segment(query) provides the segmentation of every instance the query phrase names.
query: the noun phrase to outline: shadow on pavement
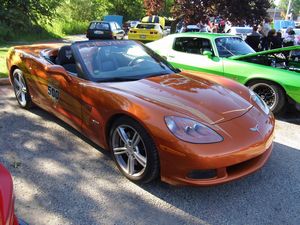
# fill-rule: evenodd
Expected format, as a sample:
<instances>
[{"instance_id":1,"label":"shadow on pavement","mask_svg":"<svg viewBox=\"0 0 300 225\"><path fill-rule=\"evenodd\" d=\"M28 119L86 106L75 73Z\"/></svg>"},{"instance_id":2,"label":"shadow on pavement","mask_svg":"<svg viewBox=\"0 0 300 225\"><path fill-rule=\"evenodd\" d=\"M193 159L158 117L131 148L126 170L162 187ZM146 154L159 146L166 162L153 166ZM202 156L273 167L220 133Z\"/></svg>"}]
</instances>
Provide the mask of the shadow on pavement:
<instances>
[{"instance_id":1,"label":"shadow on pavement","mask_svg":"<svg viewBox=\"0 0 300 225\"><path fill-rule=\"evenodd\" d=\"M158 182L154 184L143 185L142 187L152 194L174 206L183 210L189 214L194 216L200 218L210 224L298 224L300 217L299 211L300 207L300 178L299 174L300 170L300 150L291 148L275 142L273 153L267 164L259 171L240 180L223 185L218 186L201 188L197 187L175 187L163 185Z\"/></svg>"},{"instance_id":2,"label":"shadow on pavement","mask_svg":"<svg viewBox=\"0 0 300 225\"><path fill-rule=\"evenodd\" d=\"M41 109L36 108L29 112L21 109L15 104L15 114L0 111L0 162L9 169L14 178L16 190L16 211L18 215L30 224L151 224L155 219L155 224L183 224L187 222L191 224L205 224L197 218L189 218L180 213L160 207L155 203L147 201L146 192L120 175L108 153L100 148L95 149L93 144L72 128ZM55 126L48 127L50 122Z\"/></svg>"},{"instance_id":3,"label":"shadow on pavement","mask_svg":"<svg viewBox=\"0 0 300 225\"><path fill-rule=\"evenodd\" d=\"M286 110L282 115L276 116L276 120L277 118L278 120L294 124L299 125L300 125L300 111L297 110L293 105L289 105Z\"/></svg>"},{"instance_id":4,"label":"shadow on pavement","mask_svg":"<svg viewBox=\"0 0 300 225\"><path fill-rule=\"evenodd\" d=\"M256 173L238 181L219 186L203 188L197 187L174 187L158 181L149 184L137 186L124 178L117 170L108 152L96 146L71 127L41 109L35 108L29 112L19 109L14 102L15 113L9 113L0 110L0 160L12 173L15 179L17 213L31 224L298 224L300 217L299 211L300 207L300 150L276 143L271 158L264 168Z\"/></svg>"}]
</instances>

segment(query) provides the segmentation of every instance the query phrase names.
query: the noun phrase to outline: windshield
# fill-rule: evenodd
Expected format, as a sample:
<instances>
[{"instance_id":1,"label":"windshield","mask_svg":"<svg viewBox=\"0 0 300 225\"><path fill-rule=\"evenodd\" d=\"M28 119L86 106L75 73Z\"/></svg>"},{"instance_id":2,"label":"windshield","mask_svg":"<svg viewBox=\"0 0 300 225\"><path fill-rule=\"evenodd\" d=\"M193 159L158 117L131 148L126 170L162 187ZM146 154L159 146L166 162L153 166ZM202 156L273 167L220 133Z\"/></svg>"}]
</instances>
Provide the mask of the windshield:
<instances>
[{"instance_id":1,"label":"windshield","mask_svg":"<svg viewBox=\"0 0 300 225\"><path fill-rule=\"evenodd\" d=\"M105 30L110 30L109 24L107 23L97 22L95 23L91 23L90 27L88 28L90 29Z\"/></svg>"},{"instance_id":2,"label":"windshield","mask_svg":"<svg viewBox=\"0 0 300 225\"><path fill-rule=\"evenodd\" d=\"M146 47L133 41L93 41L91 42L78 42L73 44L80 58L83 69L88 75L92 81L100 82L103 81L112 81L133 80L142 79L151 76L155 76L179 72L175 69L162 58Z\"/></svg>"},{"instance_id":3,"label":"windshield","mask_svg":"<svg viewBox=\"0 0 300 225\"><path fill-rule=\"evenodd\" d=\"M155 28L155 24L138 24L136 27L136 28L141 29L154 29Z\"/></svg>"},{"instance_id":4,"label":"windshield","mask_svg":"<svg viewBox=\"0 0 300 225\"><path fill-rule=\"evenodd\" d=\"M221 57L228 57L236 55L244 55L256 52L252 48L240 38L238 37L224 37L220 38L217 38L215 41L220 58Z\"/></svg>"}]
</instances>

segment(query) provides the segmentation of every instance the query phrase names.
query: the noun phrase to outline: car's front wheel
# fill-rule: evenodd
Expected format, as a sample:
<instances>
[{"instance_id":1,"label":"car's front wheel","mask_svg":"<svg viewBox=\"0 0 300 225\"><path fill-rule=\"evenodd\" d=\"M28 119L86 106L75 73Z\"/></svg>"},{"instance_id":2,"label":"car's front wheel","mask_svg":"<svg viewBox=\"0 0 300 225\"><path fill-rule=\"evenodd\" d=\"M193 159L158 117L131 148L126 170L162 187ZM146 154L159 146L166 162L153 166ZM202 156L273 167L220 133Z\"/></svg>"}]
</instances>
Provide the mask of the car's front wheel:
<instances>
[{"instance_id":1,"label":"car's front wheel","mask_svg":"<svg viewBox=\"0 0 300 225\"><path fill-rule=\"evenodd\" d=\"M25 80L24 73L19 69L15 69L13 72L13 86L16 98L20 106L23 108L29 109L32 105L32 103L28 88Z\"/></svg>"},{"instance_id":2,"label":"car's front wheel","mask_svg":"<svg viewBox=\"0 0 300 225\"><path fill-rule=\"evenodd\" d=\"M121 117L114 123L110 131L110 145L113 157L120 171L130 180L134 182L147 183L153 180L158 177L159 173L159 159L157 150L153 140L144 128L136 121L128 117Z\"/></svg>"},{"instance_id":3,"label":"car's front wheel","mask_svg":"<svg viewBox=\"0 0 300 225\"><path fill-rule=\"evenodd\" d=\"M248 84L249 88L259 95L266 103L274 114L277 114L282 113L286 104L286 98L284 90L279 86L276 84L272 82L266 81L253 81Z\"/></svg>"}]
</instances>

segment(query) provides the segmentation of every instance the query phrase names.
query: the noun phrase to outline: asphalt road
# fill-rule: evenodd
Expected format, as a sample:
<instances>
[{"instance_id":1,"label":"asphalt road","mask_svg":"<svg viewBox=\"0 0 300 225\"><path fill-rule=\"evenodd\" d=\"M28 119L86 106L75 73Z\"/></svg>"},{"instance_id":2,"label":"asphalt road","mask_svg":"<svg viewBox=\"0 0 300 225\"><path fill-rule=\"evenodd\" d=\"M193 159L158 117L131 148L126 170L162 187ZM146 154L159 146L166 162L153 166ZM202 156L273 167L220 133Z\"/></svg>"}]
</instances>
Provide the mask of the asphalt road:
<instances>
[{"instance_id":1,"label":"asphalt road","mask_svg":"<svg viewBox=\"0 0 300 225\"><path fill-rule=\"evenodd\" d=\"M206 188L184 187L174 187L158 181L150 184L139 186L132 183L119 174L108 153L94 145L73 129L46 112L38 108L28 111L19 108L11 90L6 87L0 86L0 163L4 164L13 175L16 198L16 214L29 223L34 225L103 224L220 224L240 225L245 224L292 224L299 225L300 218L300 114L292 111L277 121L275 146L272 156L263 169L254 174L235 182L219 186Z\"/></svg>"}]
</instances>

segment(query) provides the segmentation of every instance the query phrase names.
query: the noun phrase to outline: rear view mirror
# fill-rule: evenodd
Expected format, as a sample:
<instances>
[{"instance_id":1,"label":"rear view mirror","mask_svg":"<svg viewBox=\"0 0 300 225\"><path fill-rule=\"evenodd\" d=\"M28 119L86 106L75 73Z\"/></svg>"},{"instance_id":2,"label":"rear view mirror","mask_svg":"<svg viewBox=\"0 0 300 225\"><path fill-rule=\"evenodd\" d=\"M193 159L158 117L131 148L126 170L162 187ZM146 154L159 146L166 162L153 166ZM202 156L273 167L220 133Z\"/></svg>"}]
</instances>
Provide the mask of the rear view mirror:
<instances>
[{"instance_id":1,"label":"rear view mirror","mask_svg":"<svg viewBox=\"0 0 300 225\"><path fill-rule=\"evenodd\" d=\"M207 58L212 58L213 53L211 51L205 50L203 53L203 55L209 57Z\"/></svg>"}]
</instances>

